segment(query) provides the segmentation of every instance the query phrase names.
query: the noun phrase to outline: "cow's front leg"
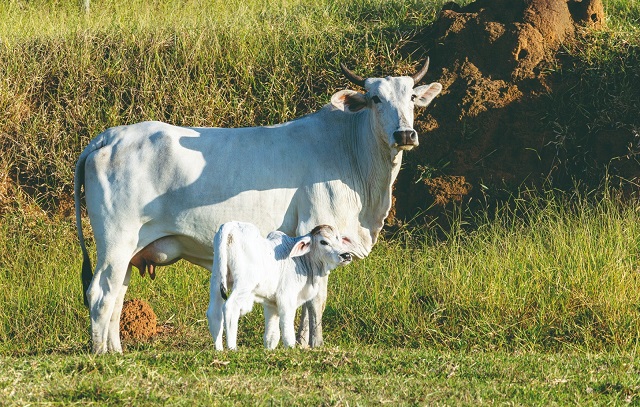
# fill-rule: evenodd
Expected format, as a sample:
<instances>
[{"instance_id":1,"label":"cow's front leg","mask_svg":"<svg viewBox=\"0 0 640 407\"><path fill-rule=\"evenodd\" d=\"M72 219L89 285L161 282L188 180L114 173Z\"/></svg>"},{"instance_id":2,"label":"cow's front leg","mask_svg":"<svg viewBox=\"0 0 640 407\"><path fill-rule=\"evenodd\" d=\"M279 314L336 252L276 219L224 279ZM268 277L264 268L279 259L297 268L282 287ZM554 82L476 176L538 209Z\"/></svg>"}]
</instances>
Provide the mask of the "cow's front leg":
<instances>
[{"instance_id":1,"label":"cow's front leg","mask_svg":"<svg viewBox=\"0 0 640 407\"><path fill-rule=\"evenodd\" d=\"M301 310L299 323L296 340L300 347L305 348L309 347L309 308L311 308L311 300L302 305Z\"/></svg>"},{"instance_id":2,"label":"cow's front leg","mask_svg":"<svg viewBox=\"0 0 640 407\"><path fill-rule=\"evenodd\" d=\"M302 347L318 347L323 345L322 320L322 316L326 304L327 294L328 277L320 277L315 281L318 286L318 294L312 299L302 305L298 330L297 335L297 343Z\"/></svg>"},{"instance_id":3,"label":"cow's front leg","mask_svg":"<svg viewBox=\"0 0 640 407\"><path fill-rule=\"evenodd\" d=\"M309 312L309 339L308 344L312 347L318 347L323 345L322 318L326 303L328 283L328 276L317 278L316 283L318 286L318 294L306 304L309 304L308 310Z\"/></svg>"}]
</instances>

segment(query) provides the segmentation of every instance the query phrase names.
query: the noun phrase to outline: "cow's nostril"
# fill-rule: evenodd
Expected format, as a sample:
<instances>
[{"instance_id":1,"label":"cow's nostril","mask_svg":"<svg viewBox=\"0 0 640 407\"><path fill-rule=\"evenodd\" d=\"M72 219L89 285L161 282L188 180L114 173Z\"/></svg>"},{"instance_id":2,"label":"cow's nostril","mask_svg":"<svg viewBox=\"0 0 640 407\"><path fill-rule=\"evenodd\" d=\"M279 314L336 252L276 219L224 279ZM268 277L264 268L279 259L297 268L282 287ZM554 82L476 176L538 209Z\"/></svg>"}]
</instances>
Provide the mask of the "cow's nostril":
<instances>
[{"instance_id":1,"label":"cow's nostril","mask_svg":"<svg viewBox=\"0 0 640 407\"><path fill-rule=\"evenodd\" d=\"M412 145L417 144L418 136L417 132L412 129L407 130L398 130L393 133L394 141L399 145Z\"/></svg>"},{"instance_id":2,"label":"cow's nostril","mask_svg":"<svg viewBox=\"0 0 640 407\"><path fill-rule=\"evenodd\" d=\"M403 144L403 132L401 131L395 131L393 134L395 142L398 144Z\"/></svg>"}]
</instances>

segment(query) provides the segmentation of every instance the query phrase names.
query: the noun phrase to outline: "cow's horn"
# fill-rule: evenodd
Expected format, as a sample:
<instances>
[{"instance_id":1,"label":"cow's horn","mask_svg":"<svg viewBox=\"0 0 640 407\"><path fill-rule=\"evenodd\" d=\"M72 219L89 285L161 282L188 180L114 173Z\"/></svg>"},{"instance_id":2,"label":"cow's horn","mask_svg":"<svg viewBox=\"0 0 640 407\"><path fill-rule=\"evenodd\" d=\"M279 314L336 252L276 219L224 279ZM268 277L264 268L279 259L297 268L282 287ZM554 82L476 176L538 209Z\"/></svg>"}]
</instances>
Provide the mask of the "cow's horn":
<instances>
[{"instance_id":1,"label":"cow's horn","mask_svg":"<svg viewBox=\"0 0 640 407\"><path fill-rule=\"evenodd\" d=\"M350 70L341 62L340 65L342 71L346 78L353 83L359 86L364 87L365 79L358 75L354 73Z\"/></svg>"},{"instance_id":2,"label":"cow's horn","mask_svg":"<svg viewBox=\"0 0 640 407\"><path fill-rule=\"evenodd\" d=\"M423 66L420 70L420 71L413 75L412 78L414 81L414 85L419 83L425 75L427 73L429 66L429 57L427 57L425 62Z\"/></svg>"}]
</instances>

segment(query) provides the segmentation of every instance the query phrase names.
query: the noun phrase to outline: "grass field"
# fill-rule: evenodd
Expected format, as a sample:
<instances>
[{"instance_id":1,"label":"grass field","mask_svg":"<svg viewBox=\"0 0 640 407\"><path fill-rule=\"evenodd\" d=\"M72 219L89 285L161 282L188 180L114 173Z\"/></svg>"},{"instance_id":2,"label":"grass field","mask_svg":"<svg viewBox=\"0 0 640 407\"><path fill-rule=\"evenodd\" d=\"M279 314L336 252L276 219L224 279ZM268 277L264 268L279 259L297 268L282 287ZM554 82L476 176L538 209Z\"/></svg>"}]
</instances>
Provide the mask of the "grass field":
<instances>
[{"instance_id":1,"label":"grass field","mask_svg":"<svg viewBox=\"0 0 640 407\"><path fill-rule=\"evenodd\" d=\"M154 308L166 331L149 343L125 343L125 356L94 357L88 354L88 315L82 304L79 256L74 250L73 224L20 213L4 217L0 235L0 303L4 304L0 312L0 387L11 403L47 402L115 404L208 402L251 404L283 403L287 404L394 403L491 404L502 400L517 404L566 403L624 403L637 400L639 391L637 354L640 323L640 245L640 204L627 204L612 195L590 199L548 196L538 200L521 200L499 211L455 215L444 238L431 230L401 230L375 247L372 256L332 273L325 322L326 349L266 352L261 349L262 316L258 309L242 319L238 353L214 353L204 317L209 286L206 272L184 263L161 269L155 282L134 275L128 296L146 299Z\"/></svg>"},{"instance_id":2,"label":"grass field","mask_svg":"<svg viewBox=\"0 0 640 407\"><path fill-rule=\"evenodd\" d=\"M0 397L15 404L27 405L40 403L62 405L90 404L109 405L413 405L620 405L637 404L640 385L640 359L634 356L611 354L593 355L573 353L569 354L484 352L466 353L398 348L329 348L320 350L268 351L256 349L220 354L200 350L146 351L97 358L79 355L32 356L20 358L0 357Z\"/></svg>"},{"instance_id":3,"label":"grass field","mask_svg":"<svg viewBox=\"0 0 640 407\"><path fill-rule=\"evenodd\" d=\"M265 352L261 348L262 317L259 309L242 319L238 353L213 353L205 319L209 279L207 272L182 262L159 270L156 281L134 275L127 295L149 301L166 331L149 343L125 343L125 356L89 356L88 313L82 303L80 278L81 260L72 219L65 215L71 201L73 161L90 138L108 126L150 119L190 125L237 126L264 124L287 120L317 109L346 82L335 69L338 61L347 60L363 74L412 71L417 59L400 51L413 32L433 20L444 1L365 0L347 3L322 0L265 2L94 0L88 17L72 2L15 0L0 3L0 205L7 175L21 186L9 185L11 200L0 207L0 405L55 404L133 405L158 404L448 404L637 404L640 391L638 348L640 335L640 202L607 190L577 194L519 192L505 205L473 211L457 208L432 225L403 228L382 239L369 257L331 274L324 349ZM607 0L608 35L594 36L574 53L588 65L594 61L616 67L623 47L640 44L640 6L634 1ZM632 74L619 82L639 80Z\"/></svg>"}]
</instances>

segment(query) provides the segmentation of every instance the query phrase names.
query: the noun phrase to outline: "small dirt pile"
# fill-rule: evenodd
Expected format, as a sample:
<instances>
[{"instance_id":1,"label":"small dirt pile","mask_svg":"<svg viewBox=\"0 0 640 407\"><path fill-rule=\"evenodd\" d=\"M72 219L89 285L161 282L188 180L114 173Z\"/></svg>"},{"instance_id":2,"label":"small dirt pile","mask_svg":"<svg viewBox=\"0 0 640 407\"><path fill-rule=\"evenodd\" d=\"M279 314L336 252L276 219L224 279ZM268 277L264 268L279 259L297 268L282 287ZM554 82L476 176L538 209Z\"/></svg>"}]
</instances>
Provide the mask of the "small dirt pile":
<instances>
[{"instance_id":1,"label":"small dirt pile","mask_svg":"<svg viewBox=\"0 0 640 407\"><path fill-rule=\"evenodd\" d=\"M431 57L431 67L427 81L439 81L445 89L425 114L418 114L416 128L421 135L420 148L405 155L406 169L401 171L396 188L397 203L396 212L399 218L411 218L419 209L446 202L443 196L459 197L470 193L481 194L490 185L519 185L529 179L543 180L552 166L553 157L546 151L551 137L541 124L541 96L551 91L553 84L545 71L556 62L556 56L561 45L572 40L581 27L601 27L605 21L601 0L479 0L463 7L451 2L445 5L436 22L421 33L414 41ZM451 175L435 180L423 174Z\"/></svg>"},{"instance_id":2,"label":"small dirt pile","mask_svg":"<svg viewBox=\"0 0 640 407\"><path fill-rule=\"evenodd\" d=\"M120 320L120 332L122 340L134 340L139 341L149 339L157 333L157 318L152 308L145 302L139 299L132 299L124 302Z\"/></svg>"}]
</instances>

